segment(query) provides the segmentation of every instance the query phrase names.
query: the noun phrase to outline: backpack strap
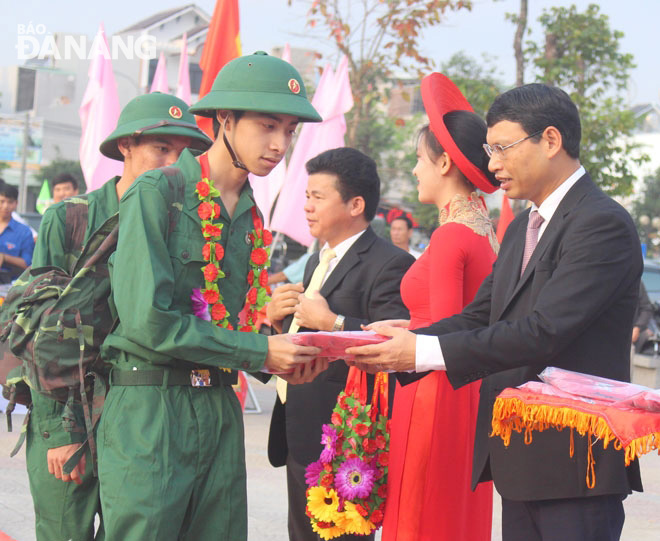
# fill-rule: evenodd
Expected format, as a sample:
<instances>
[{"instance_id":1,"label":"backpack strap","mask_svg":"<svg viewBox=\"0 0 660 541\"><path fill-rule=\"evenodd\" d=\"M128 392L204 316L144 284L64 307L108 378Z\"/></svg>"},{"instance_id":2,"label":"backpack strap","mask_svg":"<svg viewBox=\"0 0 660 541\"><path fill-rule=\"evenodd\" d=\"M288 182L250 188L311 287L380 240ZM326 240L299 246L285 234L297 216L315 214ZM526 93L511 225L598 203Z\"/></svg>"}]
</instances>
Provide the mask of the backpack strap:
<instances>
[{"instance_id":1,"label":"backpack strap","mask_svg":"<svg viewBox=\"0 0 660 541\"><path fill-rule=\"evenodd\" d=\"M83 248L88 224L88 200L84 197L75 197L65 201L65 242L64 249L67 256L73 255L72 263L75 262ZM72 270L68 267L67 271Z\"/></svg>"}]
</instances>

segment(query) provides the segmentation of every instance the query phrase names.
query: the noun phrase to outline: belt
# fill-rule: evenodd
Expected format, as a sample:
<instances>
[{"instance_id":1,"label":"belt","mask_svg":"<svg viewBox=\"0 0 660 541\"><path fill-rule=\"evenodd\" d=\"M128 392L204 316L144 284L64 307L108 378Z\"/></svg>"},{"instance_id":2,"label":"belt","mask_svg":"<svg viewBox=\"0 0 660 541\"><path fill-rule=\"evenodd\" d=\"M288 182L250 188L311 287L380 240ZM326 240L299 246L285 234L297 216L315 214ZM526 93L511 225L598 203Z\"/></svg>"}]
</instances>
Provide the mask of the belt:
<instances>
[{"instance_id":1,"label":"belt","mask_svg":"<svg viewBox=\"0 0 660 541\"><path fill-rule=\"evenodd\" d=\"M169 368L146 370L121 370L113 369L110 376L110 385L121 386L160 386L164 387L175 386L210 387L224 385L236 385L239 374L235 371L228 372L215 368L209 368L189 370Z\"/></svg>"}]
</instances>

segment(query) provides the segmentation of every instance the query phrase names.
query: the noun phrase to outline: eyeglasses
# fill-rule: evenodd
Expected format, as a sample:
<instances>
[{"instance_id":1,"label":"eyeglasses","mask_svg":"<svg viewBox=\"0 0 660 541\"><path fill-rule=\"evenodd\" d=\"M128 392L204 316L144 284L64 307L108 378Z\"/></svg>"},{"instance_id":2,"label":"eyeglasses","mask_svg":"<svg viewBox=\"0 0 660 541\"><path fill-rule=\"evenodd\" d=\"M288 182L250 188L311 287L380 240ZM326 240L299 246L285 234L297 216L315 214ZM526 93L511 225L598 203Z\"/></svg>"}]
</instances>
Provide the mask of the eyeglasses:
<instances>
[{"instance_id":1,"label":"eyeglasses","mask_svg":"<svg viewBox=\"0 0 660 541\"><path fill-rule=\"evenodd\" d=\"M544 132L545 128L538 131L516 141L508 145L504 146L498 144L492 145L486 143L482 145L486 153L489 158L493 156L493 154L498 154L503 157L503 151L516 145L540 134Z\"/></svg>"}]
</instances>

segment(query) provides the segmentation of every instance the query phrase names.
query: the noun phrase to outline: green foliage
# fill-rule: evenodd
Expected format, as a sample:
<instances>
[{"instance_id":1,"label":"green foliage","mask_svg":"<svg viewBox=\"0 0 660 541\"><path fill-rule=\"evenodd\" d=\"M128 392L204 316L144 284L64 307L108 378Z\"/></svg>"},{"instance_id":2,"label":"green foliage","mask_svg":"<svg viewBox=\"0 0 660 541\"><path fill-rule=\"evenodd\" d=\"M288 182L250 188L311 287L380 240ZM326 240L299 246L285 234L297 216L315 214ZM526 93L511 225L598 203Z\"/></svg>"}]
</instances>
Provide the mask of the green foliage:
<instances>
[{"instance_id":1,"label":"green foliage","mask_svg":"<svg viewBox=\"0 0 660 541\"><path fill-rule=\"evenodd\" d=\"M458 51L449 60L441 65L441 72L451 79L460 89L472 106L475 112L484 119L489 108L496 96L504 90L504 86L497 73L496 62L493 58L487 55L483 55L482 64L462 51Z\"/></svg>"},{"instance_id":2,"label":"green foliage","mask_svg":"<svg viewBox=\"0 0 660 541\"><path fill-rule=\"evenodd\" d=\"M10 166L7 162L1 161L0 162L0 176L4 170L10 168Z\"/></svg>"},{"instance_id":3,"label":"green foliage","mask_svg":"<svg viewBox=\"0 0 660 541\"><path fill-rule=\"evenodd\" d=\"M569 94L579 109L582 123L581 162L600 186L611 195L626 195L631 193L634 176L632 172L635 166L648 160L648 156L641 153L638 145L632 142L629 137L637 126L637 120L626 104L623 95L627 87L630 71L634 67L633 56L620 51L620 40L623 36L622 32L611 29L608 16L601 13L598 5L590 4L584 12L579 12L575 6L565 7L554 7L544 11L539 20L544 30L543 42L527 42L526 54L538 71L537 81L558 86Z\"/></svg>"},{"instance_id":4,"label":"green foliage","mask_svg":"<svg viewBox=\"0 0 660 541\"><path fill-rule=\"evenodd\" d=\"M44 180L48 180L50 184L54 178L61 174L66 173L70 174L78 180L79 189L79 193L86 193L86 185L81 167L78 161L67 160L57 156L49 165L41 167L41 169L35 176L41 185ZM52 192L52 184L51 186L51 194Z\"/></svg>"}]
</instances>

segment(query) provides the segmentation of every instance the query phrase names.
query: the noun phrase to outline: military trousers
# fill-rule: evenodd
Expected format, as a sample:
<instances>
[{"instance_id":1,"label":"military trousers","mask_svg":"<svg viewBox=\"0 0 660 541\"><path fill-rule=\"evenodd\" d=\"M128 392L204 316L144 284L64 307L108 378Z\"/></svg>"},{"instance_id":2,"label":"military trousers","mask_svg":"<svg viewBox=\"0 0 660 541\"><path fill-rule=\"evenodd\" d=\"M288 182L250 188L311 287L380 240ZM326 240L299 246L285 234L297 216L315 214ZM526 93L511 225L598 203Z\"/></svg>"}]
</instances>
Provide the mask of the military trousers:
<instances>
[{"instance_id":1,"label":"military trousers","mask_svg":"<svg viewBox=\"0 0 660 541\"><path fill-rule=\"evenodd\" d=\"M26 463L35 513L35 529L37 541L100 541L104 540L103 521L101 520L95 537L95 524L96 514L101 515L98 479L93 476L93 469L89 449L86 454L86 468L82 484L78 485L73 482L63 482L48 472L47 457L49 432L40 427L38 420L33 415L28 425L26 437Z\"/></svg>"},{"instance_id":2,"label":"military trousers","mask_svg":"<svg viewBox=\"0 0 660 541\"><path fill-rule=\"evenodd\" d=\"M247 501L243 419L238 399L230 386L203 387L146 385L142 386L112 386L107 396L98 432L101 499L107 539L126 541L212 541L247 541Z\"/></svg>"}]
</instances>

